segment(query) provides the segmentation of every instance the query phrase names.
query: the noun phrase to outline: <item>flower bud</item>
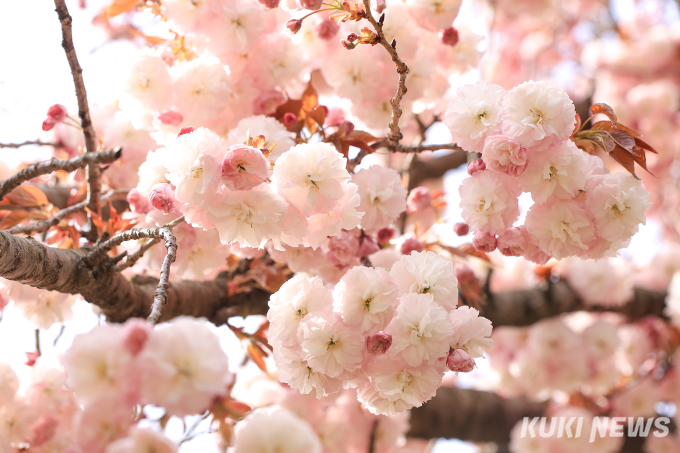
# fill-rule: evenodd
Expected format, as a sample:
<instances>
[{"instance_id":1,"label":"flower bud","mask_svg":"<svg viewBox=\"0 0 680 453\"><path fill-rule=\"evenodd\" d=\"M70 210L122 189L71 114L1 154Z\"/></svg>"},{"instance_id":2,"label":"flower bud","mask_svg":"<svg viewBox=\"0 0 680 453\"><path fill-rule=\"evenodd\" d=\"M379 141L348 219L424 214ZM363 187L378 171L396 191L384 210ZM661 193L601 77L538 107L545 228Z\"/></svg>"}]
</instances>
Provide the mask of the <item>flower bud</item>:
<instances>
[{"instance_id":1,"label":"flower bud","mask_svg":"<svg viewBox=\"0 0 680 453\"><path fill-rule=\"evenodd\" d=\"M480 158L468 163L467 169L468 175L472 175L478 171L482 171L486 169L486 166L483 160Z\"/></svg>"},{"instance_id":2,"label":"flower bud","mask_svg":"<svg viewBox=\"0 0 680 453\"><path fill-rule=\"evenodd\" d=\"M27 366L33 366L36 362L41 353L35 352L26 352L26 361L23 363Z\"/></svg>"},{"instance_id":3,"label":"flower bud","mask_svg":"<svg viewBox=\"0 0 680 453\"><path fill-rule=\"evenodd\" d=\"M417 252L421 252L424 250L424 246L422 242L417 239L413 237L408 237L402 241L399 248L400 252L404 255L410 255L413 251Z\"/></svg>"},{"instance_id":4,"label":"flower bud","mask_svg":"<svg viewBox=\"0 0 680 453\"><path fill-rule=\"evenodd\" d=\"M445 29L440 30L439 34L439 38L442 43L449 46L454 46L458 43L459 39L459 33L454 27L450 27Z\"/></svg>"},{"instance_id":5,"label":"flower bud","mask_svg":"<svg viewBox=\"0 0 680 453\"><path fill-rule=\"evenodd\" d=\"M381 331L371 336L366 338L367 349L370 354L377 355L381 355L385 354L390 347L392 343L392 337L391 335Z\"/></svg>"},{"instance_id":6,"label":"flower bud","mask_svg":"<svg viewBox=\"0 0 680 453\"><path fill-rule=\"evenodd\" d=\"M353 50L356 46L357 44L352 43L346 40L342 40L340 41L343 46L344 47L348 50Z\"/></svg>"},{"instance_id":7,"label":"flower bud","mask_svg":"<svg viewBox=\"0 0 680 453\"><path fill-rule=\"evenodd\" d=\"M259 3L263 5L267 10L276 8L279 6L280 0L257 0L258 2Z\"/></svg>"},{"instance_id":8,"label":"flower bud","mask_svg":"<svg viewBox=\"0 0 680 453\"><path fill-rule=\"evenodd\" d=\"M477 230L473 238L473 245L477 251L488 253L494 251L497 245L497 241L496 237L491 235L487 233L483 233Z\"/></svg>"},{"instance_id":9,"label":"flower bud","mask_svg":"<svg viewBox=\"0 0 680 453\"><path fill-rule=\"evenodd\" d=\"M456 372L462 372L466 373L471 371L474 369L475 365L474 359L472 359L468 352L464 349L455 349L451 348L449 354L447 358L447 365L450 370Z\"/></svg>"},{"instance_id":10,"label":"flower bud","mask_svg":"<svg viewBox=\"0 0 680 453\"><path fill-rule=\"evenodd\" d=\"M297 117L294 113L290 112L286 112L288 113L285 113L283 119L283 123L286 127L290 127L296 124L297 122Z\"/></svg>"},{"instance_id":11,"label":"flower bud","mask_svg":"<svg viewBox=\"0 0 680 453\"><path fill-rule=\"evenodd\" d=\"M152 206L165 214L172 212L177 210L177 201L175 197L175 188L171 184L165 183L160 183L153 186L149 195L149 200Z\"/></svg>"},{"instance_id":12,"label":"flower bud","mask_svg":"<svg viewBox=\"0 0 680 453\"><path fill-rule=\"evenodd\" d=\"M292 34L296 34L301 28L302 24L302 20L296 19L292 19L286 22L286 26L288 29Z\"/></svg>"},{"instance_id":13,"label":"flower bud","mask_svg":"<svg viewBox=\"0 0 680 453\"><path fill-rule=\"evenodd\" d=\"M123 345L127 351L134 356L138 355L142 350L151 333L151 329L147 323L139 319L133 318L125 324L125 330L123 334Z\"/></svg>"},{"instance_id":14,"label":"flower bud","mask_svg":"<svg viewBox=\"0 0 680 453\"><path fill-rule=\"evenodd\" d=\"M48 131L54 128L55 125L56 127L57 122L51 118L47 118L42 124L42 130L44 131Z\"/></svg>"},{"instance_id":15,"label":"flower bud","mask_svg":"<svg viewBox=\"0 0 680 453\"><path fill-rule=\"evenodd\" d=\"M357 34L352 32L348 34L346 40L352 43L356 42L359 38Z\"/></svg>"},{"instance_id":16,"label":"flower bud","mask_svg":"<svg viewBox=\"0 0 680 453\"><path fill-rule=\"evenodd\" d=\"M473 270L468 266L464 264L457 264L454 269L454 274L459 282L460 283L473 281L477 280Z\"/></svg>"},{"instance_id":17,"label":"flower bud","mask_svg":"<svg viewBox=\"0 0 680 453\"><path fill-rule=\"evenodd\" d=\"M63 122L66 118L68 114L66 107L60 104L55 104L48 108L47 116L51 119L58 123L59 122Z\"/></svg>"},{"instance_id":18,"label":"flower bud","mask_svg":"<svg viewBox=\"0 0 680 453\"><path fill-rule=\"evenodd\" d=\"M351 133L354 129L355 128L354 124L350 121L346 120L342 120L344 121L341 121L340 126L344 128L345 132L345 134L347 134Z\"/></svg>"},{"instance_id":19,"label":"flower bud","mask_svg":"<svg viewBox=\"0 0 680 453\"><path fill-rule=\"evenodd\" d=\"M377 239L378 243L382 244L386 244L387 243L395 236L396 232L392 227L387 227L380 229L377 233Z\"/></svg>"},{"instance_id":20,"label":"flower bud","mask_svg":"<svg viewBox=\"0 0 680 453\"><path fill-rule=\"evenodd\" d=\"M455 224L454 223L453 229L455 233L459 236L464 236L468 234L470 230L469 225L463 222L459 222Z\"/></svg>"},{"instance_id":21,"label":"flower bud","mask_svg":"<svg viewBox=\"0 0 680 453\"><path fill-rule=\"evenodd\" d=\"M181 124L183 120L183 116L178 112L170 110L164 110L158 117L159 121L163 124L174 126L177 126Z\"/></svg>"},{"instance_id":22,"label":"flower bud","mask_svg":"<svg viewBox=\"0 0 680 453\"><path fill-rule=\"evenodd\" d=\"M328 40L333 38L337 34L340 29L339 23L326 19L319 19L316 23L314 27L314 32L317 37L321 39Z\"/></svg>"},{"instance_id":23,"label":"flower bud","mask_svg":"<svg viewBox=\"0 0 680 453\"><path fill-rule=\"evenodd\" d=\"M178 133L177 137L179 137L185 134L187 134L193 132L195 129L193 127L189 126L185 127L182 127Z\"/></svg>"},{"instance_id":24,"label":"flower bud","mask_svg":"<svg viewBox=\"0 0 680 453\"><path fill-rule=\"evenodd\" d=\"M143 195L140 191L135 188L129 191L126 197L132 211L136 213L145 214L151 210L152 206L148 198Z\"/></svg>"},{"instance_id":25,"label":"flower bud","mask_svg":"<svg viewBox=\"0 0 680 453\"><path fill-rule=\"evenodd\" d=\"M420 186L413 189L409 194L407 200L407 207L409 212L413 213L417 212L421 212L431 207L432 203L432 196L430 191L427 187Z\"/></svg>"},{"instance_id":26,"label":"flower bud","mask_svg":"<svg viewBox=\"0 0 680 453\"><path fill-rule=\"evenodd\" d=\"M312 10L316 10L320 9L323 3L323 0L297 0L298 5L303 9Z\"/></svg>"}]
</instances>

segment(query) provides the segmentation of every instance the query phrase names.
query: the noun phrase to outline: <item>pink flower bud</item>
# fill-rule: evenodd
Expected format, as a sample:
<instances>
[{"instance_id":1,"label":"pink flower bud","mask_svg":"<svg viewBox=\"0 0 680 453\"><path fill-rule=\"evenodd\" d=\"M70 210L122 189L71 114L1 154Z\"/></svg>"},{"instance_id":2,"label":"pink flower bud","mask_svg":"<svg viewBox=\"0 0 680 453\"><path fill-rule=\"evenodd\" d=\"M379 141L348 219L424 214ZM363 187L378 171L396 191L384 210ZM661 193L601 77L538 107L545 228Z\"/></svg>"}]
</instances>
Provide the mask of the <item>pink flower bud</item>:
<instances>
[{"instance_id":1,"label":"pink flower bud","mask_svg":"<svg viewBox=\"0 0 680 453\"><path fill-rule=\"evenodd\" d=\"M471 175L477 172L478 171L482 171L486 169L486 166L483 160L480 158L468 163L467 170L468 174Z\"/></svg>"},{"instance_id":2,"label":"pink flower bud","mask_svg":"<svg viewBox=\"0 0 680 453\"><path fill-rule=\"evenodd\" d=\"M319 19L316 23L314 27L314 32L317 37L321 39L328 40L332 39L338 32L340 28L339 24L337 22L326 19Z\"/></svg>"},{"instance_id":3,"label":"pink flower bud","mask_svg":"<svg viewBox=\"0 0 680 453\"><path fill-rule=\"evenodd\" d=\"M505 256L523 256L528 246L528 241L519 228L512 228L506 230L498 236L497 245L498 250Z\"/></svg>"},{"instance_id":4,"label":"pink flower bud","mask_svg":"<svg viewBox=\"0 0 680 453\"><path fill-rule=\"evenodd\" d=\"M36 448L52 439L55 435L58 424L58 420L50 416L45 416L40 419L33 429L33 436L30 442L31 448Z\"/></svg>"},{"instance_id":5,"label":"pink flower bud","mask_svg":"<svg viewBox=\"0 0 680 453\"><path fill-rule=\"evenodd\" d=\"M152 188L149 196L149 200L152 206L165 214L176 211L178 203L175 197L175 188L171 184L165 183L159 183Z\"/></svg>"},{"instance_id":6,"label":"pink flower bud","mask_svg":"<svg viewBox=\"0 0 680 453\"><path fill-rule=\"evenodd\" d=\"M340 124L341 127L344 127L345 133L347 134L351 133L354 129L355 128L354 124L350 121L346 120L343 120Z\"/></svg>"},{"instance_id":7,"label":"pink flower bud","mask_svg":"<svg viewBox=\"0 0 680 453\"><path fill-rule=\"evenodd\" d=\"M302 20L296 19L292 19L286 22L286 26L288 29L292 34L296 34L301 28L302 24Z\"/></svg>"},{"instance_id":8,"label":"pink flower bud","mask_svg":"<svg viewBox=\"0 0 680 453\"><path fill-rule=\"evenodd\" d=\"M377 233L377 239L378 243L382 244L386 244L387 243L395 236L396 232L392 227L387 227L380 229Z\"/></svg>"},{"instance_id":9,"label":"pink flower bud","mask_svg":"<svg viewBox=\"0 0 680 453\"><path fill-rule=\"evenodd\" d=\"M269 115L275 112L277 107L286 102L286 98L280 91L272 89L261 93L253 102L253 110L255 115Z\"/></svg>"},{"instance_id":10,"label":"pink flower bud","mask_svg":"<svg viewBox=\"0 0 680 453\"><path fill-rule=\"evenodd\" d=\"M40 353L36 352L26 352L26 358L25 365L29 366L33 366L36 362L38 358L39 356L40 358Z\"/></svg>"},{"instance_id":11,"label":"pink flower bud","mask_svg":"<svg viewBox=\"0 0 680 453\"><path fill-rule=\"evenodd\" d=\"M312 10L319 10L323 3L323 0L297 0L298 5L303 9Z\"/></svg>"},{"instance_id":12,"label":"pink flower bud","mask_svg":"<svg viewBox=\"0 0 680 453\"><path fill-rule=\"evenodd\" d=\"M491 235L487 233L483 233L477 230L473 238L473 245L476 250L487 253L491 252L495 250L497 245L497 241L496 237Z\"/></svg>"},{"instance_id":13,"label":"pink flower bud","mask_svg":"<svg viewBox=\"0 0 680 453\"><path fill-rule=\"evenodd\" d=\"M56 121L51 118L47 118L42 124L42 130L44 131L48 131L54 128L55 125L58 124Z\"/></svg>"},{"instance_id":14,"label":"pink flower bud","mask_svg":"<svg viewBox=\"0 0 680 453\"><path fill-rule=\"evenodd\" d=\"M142 350L151 333L151 329L147 323L137 318L133 318L125 324L125 330L123 334L123 345L127 351L134 356L138 355Z\"/></svg>"},{"instance_id":15,"label":"pink flower bud","mask_svg":"<svg viewBox=\"0 0 680 453\"><path fill-rule=\"evenodd\" d=\"M297 117L294 113L290 112L286 112L288 113L285 113L283 118L283 122L286 127L290 127L296 124L297 122Z\"/></svg>"},{"instance_id":16,"label":"pink flower bud","mask_svg":"<svg viewBox=\"0 0 680 453\"><path fill-rule=\"evenodd\" d=\"M412 213L421 212L431 207L432 203L432 196L430 191L427 187L420 186L411 190L408 196L407 201L407 205L408 211Z\"/></svg>"},{"instance_id":17,"label":"pink flower bud","mask_svg":"<svg viewBox=\"0 0 680 453\"><path fill-rule=\"evenodd\" d=\"M178 112L170 110L164 110L158 117L159 121L163 124L174 126L179 126L183 120L183 116Z\"/></svg>"},{"instance_id":18,"label":"pink flower bud","mask_svg":"<svg viewBox=\"0 0 680 453\"><path fill-rule=\"evenodd\" d=\"M189 126L185 127L182 127L178 133L177 137L179 137L185 134L187 134L193 132L195 129L193 127Z\"/></svg>"},{"instance_id":19,"label":"pink flower bud","mask_svg":"<svg viewBox=\"0 0 680 453\"><path fill-rule=\"evenodd\" d=\"M56 123L63 122L67 117L68 113L66 107L59 104L55 104L48 108L47 114L48 118L53 119Z\"/></svg>"},{"instance_id":20,"label":"pink flower bud","mask_svg":"<svg viewBox=\"0 0 680 453\"><path fill-rule=\"evenodd\" d=\"M455 233L459 236L464 236L468 234L470 230L469 225L463 222L459 222L455 224L454 223L453 229Z\"/></svg>"},{"instance_id":21,"label":"pink flower bud","mask_svg":"<svg viewBox=\"0 0 680 453\"><path fill-rule=\"evenodd\" d=\"M268 176L269 163L263 154L261 150L247 145L234 145L227 151L220 167L221 173L221 178L227 188L234 190L249 190L265 182Z\"/></svg>"},{"instance_id":22,"label":"pink flower bud","mask_svg":"<svg viewBox=\"0 0 680 453\"><path fill-rule=\"evenodd\" d=\"M347 35L346 40L351 43L353 43L357 41L359 37L358 36L357 34L352 32Z\"/></svg>"},{"instance_id":23,"label":"pink flower bud","mask_svg":"<svg viewBox=\"0 0 680 453\"><path fill-rule=\"evenodd\" d=\"M447 365L450 370L456 372L462 372L466 373L472 371L475 367L475 363L469 354L465 349L455 349L451 348L449 354L447 358Z\"/></svg>"},{"instance_id":24,"label":"pink flower bud","mask_svg":"<svg viewBox=\"0 0 680 453\"><path fill-rule=\"evenodd\" d=\"M129 204L132 211L136 213L144 214L150 211L152 207L148 197L144 196L140 191L135 188L129 191L127 196L127 200Z\"/></svg>"},{"instance_id":25,"label":"pink flower bud","mask_svg":"<svg viewBox=\"0 0 680 453\"><path fill-rule=\"evenodd\" d=\"M258 2L259 3L263 5L267 10L272 9L273 9L279 6L280 0L257 0Z\"/></svg>"},{"instance_id":26,"label":"pink flower bud","mask_svg":"<svg viewBox=\"0 0 680 453\"><path fill-rule=\"evenodd\" d=\"M379 245L369 236L364 236L359 239L360 245L356 255L359 257L368 256L380 250Z\"/></svg>"},{"instance_id":27,"label":"pink flower bud","mask_svg":"<svg viewBox=\"0 0 680 453\"><path fill-rule=\"evenodd\" d=\"M464 264L457 264L454 269L454 273L459 282L459 283L468 282L476 280L476 276L473 270L468 266Z\"/></svg>"},{"instance_id":28,"label":"pink flower bud","mask_svg":"<svg viewBox=\"0 0 680 453\"><path fill-rule=\"evenodd\" d=\"M417 239L413 237L409 237L404 239L401 243L399 248L400 252L404 255L410 255L413 251L417 252L421 252L424 250L424 246L422 242Z\"/></svg>"},{"instance_id":29,"label":"pink flower bud","mask_svg":"<svg viewBox=\"0 0 680 453\"><path fill-rule=\"evenodd\" d=\"M370 354L377 355L381 355L385 354L390 347L392 343L392 337L391 335L381 331L371 336L366 338L367 349Z\"/></svg>"},{"instance_id":30,"label":"pink flower bud","mask_svg":"<svg viewBox=\"0 0 680 453\"><path fill-rule=\"evenodd\" d=\"M450 27L445 29L440 30L439 34L439 38L442 43L449 46L454 46L458 43L459 39L459 33L454 27Z\"/></svg>"}]
</instances>

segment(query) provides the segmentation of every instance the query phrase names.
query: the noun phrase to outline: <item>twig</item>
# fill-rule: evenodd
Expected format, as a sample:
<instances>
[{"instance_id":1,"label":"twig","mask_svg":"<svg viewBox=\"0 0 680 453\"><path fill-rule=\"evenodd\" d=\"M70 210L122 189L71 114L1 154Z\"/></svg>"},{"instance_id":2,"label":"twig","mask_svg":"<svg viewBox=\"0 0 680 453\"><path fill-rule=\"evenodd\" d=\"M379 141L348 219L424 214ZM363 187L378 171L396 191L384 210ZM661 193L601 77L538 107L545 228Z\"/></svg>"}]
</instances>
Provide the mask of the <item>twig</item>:
<instances>
[{"instance_id":1,"label":"twig","mask_svg":"<svg viewBox=\"0 0 680 453\"><path fill-rule=\"evenodd\" d=\"M416 153L428 151L447 150L459 151L464 152L459 146L453 143L425 145L413 145L411 146L398 144L393 147L388 146L387 140L382 140L371 145L374 150L385 148L392 152L407 153ZM364 150L360 150L356 157L348 163L348 171L353 172L355 167L359 165L361 162L369 153Z\"/></svg>"},{"instance_id":2,"label":"twig","mask_svg":"<svg viewBox=\"0 0 680 453\"><path fill-rule=\"evenodd\" d=\"M55 348L59 340L62 336L65 330L65 325L62 324L59 332L53 342L53 345Z\"/></svg>"},{"instance_id":3,"label":"twig","mask_svg":"<svg viewBox=\"0 0 680 453\"><path fill-rule=\"evenodd\" d=\"M167 252L161 267L160 278L159 282L153 296L153 302L151 310L151 314L147 317L147 321L153 325L159 322L161 315L161 308L167 301L167 293L169 289L169 285L170 265L176 261L177 246L176 239L172 232L171 228L184 221L184 216L181 217L171 222L165 226L145 229L133 229L126 231L98 244L94 250L84 257L83 261L89 266L94 267L107 252L126 241L147 238L161 239L165 240L165 245Z\"/></svg>"},{"instance_id":4,"label":"twig","mask_svg":"<svg viewBox=\"0 0 680 453\"><path fill-rule=\"evenodd\" d=\"M387 148L391 149L399 144L399 141L402 137L399 126L399 120L402 114L400 107L401 100L407 91L405 83L409 68L400 58L396 50L396 40L390 44L385 36L382 25L384 18L384 12L379 21L376 21L372 14L371 9L370 0L363 0L363 2L366 14L366 18L374 28L380 40L380 44L387 50L396 66L399 77L399 82L396 94L390 101L392 112L391 120L389 126L390 131L387 137Z\"/></svg>"},{"instance_id":5,"label":"twig","mask_svg":"<svg viewBox=\"0 0 680 453\"><path fill-rule=\"evenodd\" d=\"M44 142L37 140L33 141L27 141L20 143L0 143L0 148L14 148L14 149L30 145L47 146L51 146L56 148L62 146L58 143Z\"/></svg>"},{"instance_id":6,"label":"twig","mask_svg":"<svg viewBox=\"0 0 680 453\"><path fill-rule=\"evenodd\" d=\"M35 335L36 351L39 357L40 355L41 357L40 335L40 329L35 329Z\"/></svg>"},{"instance_id":7,"label":"twig","mask_svg":"<svg viewBox=\"0 0 680 453\"><path fill-rule=\"evenodd\" d=\"M144 244L135 252L131 254L126 257L126 261L114 267L113 270L116 272L120 272L124 270L133 266L149 249L155 245L160 242L160 239L152 239ZM184 220L184 216L183 216L163 226L171 229L173 228Z\"/></svg>"},{"instance_id":8,"label":"twig","mask_svg":"<svg viewBox=\"0 0 680 453\"><path fill-rule=\"evenodd\" d=\"M60 20L62 31L62 45L67 57L73 78L78 103L80 123L83 130L86 152L92 153L97 151L96 136L90 116L86 90L82 75L82 69L78 61L72 38L72 19L68 11L65 0L55 0L56 11ZM99 198L101 190L101 169L97 163L93 163L88 166L87 176L88 182L88 195L87 193L88 206L93 213L101 214L101 208ZM91 229L96 235L96 229Z\"/></svg>"},{"instance_id":9,"label":"twig","mask_svg":"<svg viewBox=\"0 0 680 453\"><path fill-rule=\"evenodd\" d=\"M115 149L102 151L98 153L84 154L74 158L68 159L57 159L55 158L28 166L1 183L0 184L0 199L4 198L7 194L24 182L39 176L51 173L58 170L62 170L68 172L74 171L80 168L97 163L109 163L114 161L120 157L122 152L120 147Z\"/></svg>"},{"instance_id":10,"label":"twig","mask_svg":"<svg viewBox=\"0 0 680 453\"><path fill-rule=\"evenodd\" d=\"M194 433L200 424L209 417L210 413L211 412L207 411L195 420L191 427L187 431L186 426L182 437L178 444L180 447L183 443L188 441L195 437Z\"/></svg>"},{"instance_id":11,"label":"twig","mask_svg":"<svg viewBox=\"0 0 680 453\"><path fill-rule=\"evenodd\" d=\"M54 216L49 219L29 225L14 227L6 231L11 234L22 234L43 233L48 231L52 226L56 225L65 218L73 214L85 210L88 202L84 201L61 210Z\"/></svg>"},{"instance_id":12,"label":"twig","mask_svg":"<svg viewBox=\"0 0 680 453\"><path fill-rule=\"evenodd\" d=\"M380 420L376 419L373 424L370 434L369 442L369 446L368 453L374 453L375 451L375 444L377 432L379 421Z\"/></svg>"}]
</instances>

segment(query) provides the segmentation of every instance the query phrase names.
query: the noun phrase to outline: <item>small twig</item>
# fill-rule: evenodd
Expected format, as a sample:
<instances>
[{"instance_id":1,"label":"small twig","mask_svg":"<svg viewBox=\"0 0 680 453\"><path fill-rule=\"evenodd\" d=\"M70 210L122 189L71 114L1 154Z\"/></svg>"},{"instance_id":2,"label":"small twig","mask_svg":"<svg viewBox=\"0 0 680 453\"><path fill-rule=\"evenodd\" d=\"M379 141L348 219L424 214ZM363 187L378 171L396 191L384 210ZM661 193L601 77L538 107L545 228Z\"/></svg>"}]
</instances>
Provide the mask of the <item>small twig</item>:
<instances>
[{"instance_id":1,"label":"small twig","mask_svg":"<svg viewBox=\"0 0 680 453\"><path fill-rule=\"evenodd\" d=\"M33 141L27 141L20 143L0 143L0 148L12 148L16 149L25 146L33 145L44 146L51 146L57 148L62 146L58 143L44 142L37 140Z\"/></svg>"},{"instance_id":2,"label":"small twig","mask_svg":"<svg viewBox=\"0 0 680 453\"><path fill-rule=\"evenodd\" d=\"M53 342L53 345L55 348L59 340L63 334L65 330L65 325L62 324L59 332Z\"/></svg>"},{"instance_id":3,"label":"small twig","mask_svg":"<svg viewBox=\"0 0 680 453\"><path fill-rule=\"evenodd\" d=\"M160 239L152 239L141 246L137 251L132 254L127 256L125 262L117 265L112 269L116 272L119 272L133 266L149 249L160 242Z\"/></svg>"},{"instance_id":4,"label":"small twig","mask_svg":"<svg viewBox=\"0 0 680 453\"><path fill-rule=\"evenodd\" d=\"M164 226L145 229L133 229L117 234L117 235L98 244L95 249L83 258L84 263L91 267L95 267L106 253L126 241L144 238L164 239L167 252L161 267L160 279L154 294L151 313L146 319L150 324L154 325L159 322L161 315L161 307L167 302L167 294L169 286L170 265L176 261L177 246L176 239L172 232L171 228L185 220L183 216Z\"/></svg>"},{"instance_id":5,"label":"small twig","mask_svg":"<svg viewBox=\"0 0 680 453\"><path fill-rule=\"evenodd\" d=\"M77 212L84 211L87 205L87 201L84 201L61 210L54 216L49 219L29 225L14 227L6 231L11 234L21 234L44 233L67 217Z\"/></svg>"},{"instance_id":6,"label":"small twig","mask_svg":"<svg viewBox=\"0 0 680 453\"><path fill-rule=\"evenodd\" d=\"M194 436L194 432L203 421L207 419L211 412L207 411L195 420L191 427L187 431L185 424L185 429L182 437L178 444L180 446L185 442L190 441Z\"/></svg>"},{"instance_id":7,"label":"small twig","mask_svg":"<svg viewBox=\"0 0 680 453\"><path fill-rule=\"evenodd\" d=\"M82 69L79 63L73 43L72 30L72 18L69 13L65 0L54 0L62 31L62 45L67 57L73 78L78 104L80 123L83 132L86 152L93 153L97 151L97 140L90 115L86 89L82 75ZM88 189L86 198L90 211L101 214L100 196L101 188L101 169L98 163L94 162L87 166ZM96 240L97 231L91 215L89 219L91 240Z\"/></svg>"},{"instance_id":8,"label":"small twig","mask_svg":"<svg viewBox=\"0 0 680 453\"><path fill-rule=\"evenodd\" d=\"M120 147L115 149L102 151L97 153L85 154L69 159L57 159L55 158L28 166L1 183L0 184L0 199L4 198L7 194L24 182L39 176L51 173L58 170L62 170L67 172L71 172L83 167L96 163L109 163L114 161L120 157L122 152Z\"/></svg>"},{"instance_id":9,"label":"small twig","mask_svg":"<svg viewBox=\"0 0 680 453\"><path fill-rule=\"evenodd\" d=\"M39 357L40 355L41 357L40 335L40 329L35 329L35 335L36 351Z\"/></svg>"},{"instance_id":10,"label":"small twig","mask_svg":"<svg viewBox=\"0 0 680 453\"><path fill-rule=\"evenodd\" d=\"M396 50L396 40L389 44L383 30L384 12L379 21L376 21L372 14L371 9L370 0L363 0L363 2L366 14L366 18L374 28L380 40L380 44L386 49L396 66L399 77L399 82L396 94L390 101L392 112L391 120L389 126L390 131L387 137L387 143L389 150L397 146L402 136L399 126L399 120L402 114L400 107L401 100L407 91L405 83L409 68L400 58Z\"/></svg>"},{"instance_id":11,"label":"small twig","mask_svg":"<svg viewBox=\"0 0 680 453\"><path fill-rule=\"evenodd\" d=\"M388 144L387 140L382 140L371 145L372 148L376 150L382 148L387 148L390 152L409 153L416 153L428 151L445 150L463 150L459 146L454 143L439 144L423 145L425 144L415 145L404 145L398 144L392 147Z\"/></svg>"}]
</instances>

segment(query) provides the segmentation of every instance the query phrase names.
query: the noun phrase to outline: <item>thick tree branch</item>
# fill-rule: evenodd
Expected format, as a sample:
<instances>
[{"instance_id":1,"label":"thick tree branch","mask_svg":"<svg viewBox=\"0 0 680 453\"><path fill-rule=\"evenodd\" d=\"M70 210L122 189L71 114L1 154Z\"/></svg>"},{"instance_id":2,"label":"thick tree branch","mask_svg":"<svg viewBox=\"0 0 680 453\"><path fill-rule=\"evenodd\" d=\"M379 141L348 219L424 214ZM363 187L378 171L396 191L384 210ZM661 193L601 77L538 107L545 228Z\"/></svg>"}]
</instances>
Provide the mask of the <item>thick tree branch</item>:
<instances>
[{"instance_id":1,"label":"thick tree branch","mask_svg":"<svg viewBox=\"0 0 680 453\"><path fill-rule=\"evenodd\" d=\"M467 153L460 149L455 151L441 156L433 157L429 159L421 159L415 156L409 168L409 182L408 189L410 190L419 185L425 180L441 178L447 171L457 168L467 163Z\"/></svg>"},{"instance_id":2,"label":"thick tree branch","mask_svg":"<svg viewBox=\"0 0 680 453\"><path fill-rule=\"evenodd\" d=\"M399 77L399 81L397 91L395 95L390 101L392 109L391 120L389 126L390 132L388 133L387 140L388 150L396 147L402 137L399 126L399 121L403 112L400 107L401 100L407 91L405 83L409 68L400 58L396 50L396 40L390 44L385 36L382 25L384 18L384 13L377 22L372 14L371 9L370 0L363 0L363 2L366 14L366 18L374 28L380 40L380 44L386 49L396 66Z\"/></svg>"},{"instance_id":3,"label":"thick tree branch","mask_svg":"<svg viewBox=\"0 0 680 453\"><path fill-rule=\"evenodd\" d=\"M72 74L74 82L78 104L81 126L83 130L86 152L92 153L97 151L97 139L90 116L89 107L86 90L82 75L82 69L79 63L73 43L72 32L72 19L68 11L65 0L55 0L56 11L58 15L62 30L62 46L66 54ZM93 163L88 166L88 193L87 197L89 210L100 215L101 211L99 197L101 190L101 169L97 163Z\"/></svg>"},{"instance_id":4,"label":"thick tree branch","mask_svg":"<svg viewBox=\"0 0 680 453\"><path fill-rule=\"evenodd\" d=\"M70 294L80 294L89 302L98 306L110 322L123 322L132 317L147 318L151 313L152 302L159 280L155 278L137 277L131 281L106 267L90 268L84 261L87 249L72 250L48 247L31 238L17 237L0 230L0 277L39 288ZM180 316L205 317L212 320L220 310L230 310L231 316L259 313L266 313L267 304L270 294L257 288L248 293L242 293L227 298L228 279L220 278L213 281L183 281L170 283L167 290L167 298L160 321L167 320Z\"/></svg>"},{"instance_id":5,"label":"thick tree branch","mask_svg":"<svg viewBox=\"0 0 680 453\"><path fill-rule=\"evenodd\" d=\"M526 417L542 417L548 404L533 402L525 398L505 399L494 393L460 388L443 386L438 389L435 397L420 407L412 409L410 420L411 427L407 436L429 439L434 438L454 438L475 442L495 442L499 444L507 444L510 440L510 432L516 423Z\"/></svg>"},{"instance_id":6,"label":"thick tree branch","mask_svg":"<svg viewBox=\"0 0 680 453\"><path fill-rule=\"evenodd\" d=\"M109 163L114 161L120 157L122 152L121 148L117 148L112 150L106 150L98 153L84 154L74 158L64 160L55 158L28 166L1 183L0 184L0 199L4 198L7 194L24 182L39 176L51 173L58 170L69 172L97 163Z\"/></svg>"}]
</instances>

